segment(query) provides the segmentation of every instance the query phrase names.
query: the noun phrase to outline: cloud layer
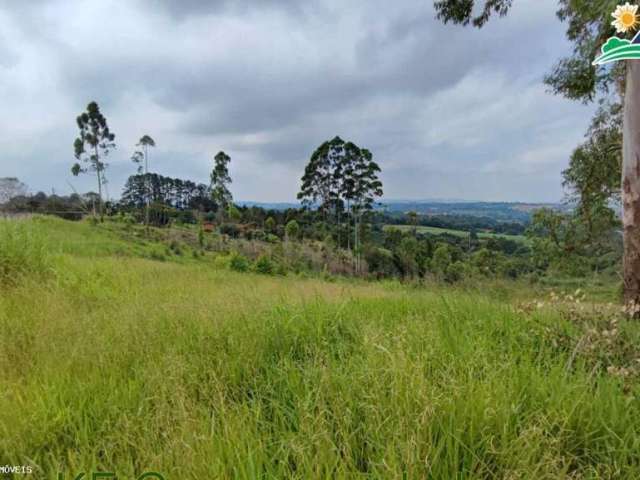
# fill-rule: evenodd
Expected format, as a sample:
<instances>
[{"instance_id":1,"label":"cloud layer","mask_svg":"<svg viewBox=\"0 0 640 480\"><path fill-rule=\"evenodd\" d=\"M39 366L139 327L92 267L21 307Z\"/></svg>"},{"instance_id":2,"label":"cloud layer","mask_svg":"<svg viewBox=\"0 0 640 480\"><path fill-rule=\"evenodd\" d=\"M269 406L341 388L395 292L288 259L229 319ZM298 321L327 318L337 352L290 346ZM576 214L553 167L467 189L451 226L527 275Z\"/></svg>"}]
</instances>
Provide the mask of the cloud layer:
<instances>
[{"instance_id":1,"label":"cloud layer","mask_svg":"<svg viewBox=\"0 0 640 480\"><path fill-rule=\"evenodd\" d=\"M109 194L117 198L125 178L136 170L129 160L137 138L149 133L158 144L152 155L152 168L161 173L206 182L214 153L222 149L232 156L233 196L245 200L288 201L294 199L304 165L317 144L338 134L370 149L382 167L387 198L452 198L494 200L555 201L562 197L560 173L588 124L590 109L547 94L541 78L567 49L562 26L555 17L555 0L519 0L508 18L495 21L482 30L442 25L435 19L431 0L345 2L338 0L299 2L292 0L186 0L84 1L78 0L17 2L0 0L0 176L18 176L34 190L68 192L72 187L82 191L95 188L91 177L75 178L69 174L76 117L91 99L98 101L117 137L118 149L110 159Z\"/></svg>"}]
</instances>

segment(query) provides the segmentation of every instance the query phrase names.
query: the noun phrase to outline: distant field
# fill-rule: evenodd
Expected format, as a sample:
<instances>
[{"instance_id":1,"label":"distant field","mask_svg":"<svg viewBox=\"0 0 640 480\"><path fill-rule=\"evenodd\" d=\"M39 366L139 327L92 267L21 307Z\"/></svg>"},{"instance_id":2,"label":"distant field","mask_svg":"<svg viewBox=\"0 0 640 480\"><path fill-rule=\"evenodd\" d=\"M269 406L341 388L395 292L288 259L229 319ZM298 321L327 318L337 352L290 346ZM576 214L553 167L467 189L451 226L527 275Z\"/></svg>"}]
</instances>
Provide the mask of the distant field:
<instances>
[{"instance_id":1,"label":"distant field","mask_svg":"<svg viewBox=\"0 0 640 480\"><path fill-rule=\"evenodd\" d=\"M78 471L118 472L117 479L135 479L143 471L160 471L166 479L481 479L640 478L640 380L636 366L640 353L640 323L615 316L618 308L582 303L568 316L556 305L542 308L491 296L483 284L480 294L437 285L421 286L392 283L232 273L222 257L209 253L196 257L184 246L179 255L152 255L165 245L121 224L90 225L40 217L22 222L0 222L0 465L29 465L35 479L75 478Z\"/></svg>"},{"instance_id":2,"label":"distant field","mask_svg":"<svg viewBox=\"0 0 640 480\"><path fill-rule=\"evenodd\" d=\"M468 237L469 233L468 231L456 230L436 227L424 226L417 226L416 229L418 233L427 233L436 235L443 234L447 234L462 237ZM503 238L511 240L524 242L526 241L526 237L522 235L512 235L483 232L478 231L477 234L479 238ZM385 225L384 229L396 229L404 231L412 231L414 227L410 225Z\"/></svg>"}]
</instances>

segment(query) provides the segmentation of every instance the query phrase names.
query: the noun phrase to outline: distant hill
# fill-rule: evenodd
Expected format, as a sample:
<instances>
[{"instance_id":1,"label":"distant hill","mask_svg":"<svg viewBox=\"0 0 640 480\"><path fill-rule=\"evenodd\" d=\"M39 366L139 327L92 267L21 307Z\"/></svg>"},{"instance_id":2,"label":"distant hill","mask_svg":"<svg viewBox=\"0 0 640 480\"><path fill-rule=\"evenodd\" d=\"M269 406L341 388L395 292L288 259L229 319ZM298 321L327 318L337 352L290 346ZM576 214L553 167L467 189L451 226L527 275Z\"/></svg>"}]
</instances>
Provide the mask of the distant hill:
<instances>
[{"instance_id":1,"label":"distant hill","mask_svg":"<svg viewBox=\"0 0 640 480\"><path fill-rule=\"evenodd\" d=\"M491 218L495 220L509 222L527 222L534 210L545 207L560 210L567 210L568 206L557 203L496 202L467 201L450 199L442 200L437 199L419 200L400 200L390 199L382 202L377 209L392 215L414 211L423 215L466 215ZM244 206L258 206L266 209L283 210L300 207L300 203L239 201L238 204Z\"/></svg>"},{"instance_id":2,"label":"distant hill","mask_svg":"<svg viewBox=\"0 0 640 480\"><path fill-rule=\"evenodd\" d=\"M544 207L560 210L568 209L565 205L554 203L496 202L440 201L385 201L380 208L390 214L414 211L423 215L464 215L490 218L501 221L511 221L525 222L529 220L533 211Z\"/></svg>"}]
</instances>

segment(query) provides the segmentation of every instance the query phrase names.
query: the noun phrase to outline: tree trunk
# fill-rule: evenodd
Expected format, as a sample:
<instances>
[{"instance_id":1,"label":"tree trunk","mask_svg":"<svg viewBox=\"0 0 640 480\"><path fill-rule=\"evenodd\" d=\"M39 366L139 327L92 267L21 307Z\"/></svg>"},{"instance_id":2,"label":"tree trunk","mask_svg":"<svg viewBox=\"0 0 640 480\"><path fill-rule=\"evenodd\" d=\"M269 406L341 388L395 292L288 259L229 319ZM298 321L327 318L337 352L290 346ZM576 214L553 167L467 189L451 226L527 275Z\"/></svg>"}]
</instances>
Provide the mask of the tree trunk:
<instances>
[{"instance_id":1,"label":"tree trunk","mask_svg":"<svg viewBox=\"0 0 640 480\"><path fill-rule=\"evenodd\" d=\"M98 206L100 217L101 222L104 220L103 215L102 192L102 180L100 172L100 164L99 160L100 158L98 152L98 147L96 144L94 147L96 165L95 163L96 170L98 183Z\"/></svg>"},{"instance_id":2,"label":"tree trunk","mask_svg":"<svg viewBox=\"0 0 640 480\"><path fill-rule=\"evenodd\" d=\"M624 275L624 301L628 312L636 318L640 313L640 60L627 60L627 68L623 136L622 194L623 208L623 219L624 251L623 263Z\"/></svg>"},{"instance_id":3,"label":"tree trunk","mask_svg":"<svg viewBox=\"0 0 640 480\"><path fill-rule=\"evenodd\" d=\"M145 174L145 181L147 188L147 195L145 213L145 227L148 229L150 221L150 198L151 194L150 189L150 184L148 174L148 162L147 158L148 152L148 147L145 145L143 146L144 150Z\"/></svg>"},{"instance_id":4,"label":"tree trunk","mask_svg":"<svg viewBox=\"0 0 640 480\"><path fill-rule=\"evenodd\" d=\"M100 216L101 222L103 219L103 215L102 194L102 181L100 173L100 171L98 168L97 172L98 186L98 208Z\"/></svg>"}]
</instances>

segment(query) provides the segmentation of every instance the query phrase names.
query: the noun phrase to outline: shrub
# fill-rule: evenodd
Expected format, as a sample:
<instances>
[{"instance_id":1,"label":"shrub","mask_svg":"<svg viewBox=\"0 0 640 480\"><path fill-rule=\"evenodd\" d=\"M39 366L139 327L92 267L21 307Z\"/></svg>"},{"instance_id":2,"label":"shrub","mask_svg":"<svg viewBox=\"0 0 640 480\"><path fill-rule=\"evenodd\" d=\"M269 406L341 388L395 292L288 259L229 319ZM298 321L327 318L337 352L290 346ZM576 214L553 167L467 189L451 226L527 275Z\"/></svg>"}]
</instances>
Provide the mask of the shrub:
<instances>
[{"instance_id":1,"label":"shrub","mask_svg":"<svg viewBox=\"0 0 640 480\"><path fill-rule=\"evenodd\" d=\"M444 280L449 283L455 283L460 281L464 278L466 270L464 263L459 261L449 264L446 268L444 275Z\"/></svg>"},{"instance_id":2,"label":"shrub","mask_svg":"<svg viewBox=\"0 0 640 480\"><path fill-rule=\"evenodd\" d=\"M265 255L261 255L255 262L254 268L256 272L262 274L271 275L275 272L276 268L275 264L269 257Z\"/></svg>"},{"instance_id":3,"label":"shrub","mask_svg":"<svg viewBox=\"0 0 640 480\"><path fill-rule=\"evenodd\" d=\"M214 266L219 269L228 269L232 267L230 267L230 263L231 257L228 255L216 255L214 259Z\"/></svg>"},{"instance_id":4,"label":"shrub","mask_svg":"<svg viewBox=\"0 0 640 480\"><path fill-rule=\"evenodd\" d=\"M434 272L434 273L445 274L448 267L452 261L452 256L448 245L444 244L440 244L434 252L433 257L431 261L431 266Z\"/></svg>"},{"instance_id":5,"label":"shrub","mask_svg":"<svg viewBox=\"0 0 640 480\"><path fill-rule=\"evenodd\" d=\"M267 234L265 238L265 241L269 243L276 244L280 242L280 241L279 237L273 234Z\"/></svg>"},{"instance_id":6,"label":"shrub","mask_svg":"<svg viewBox=\"0 0 640 480\"><path fill-rule=\"evenodd\" d=\"M169 250L176 255L180 256L183 252L182 250L182 246L179 244L181 243L176 240L172 240L169 245Z\"/></svg>"},{"instance_id":7,"label":"shrub","mask_svg":"<svg viewBox=\"0 0 640 480\"><path fill-rule=\"evenodd\" d=\"M372 247L365 250L365 259L369 267L369 271L377 277L380 278L393 276L398 274L398 271L394 262L394 257L392 252L384 248Z\"/></svg>"},{"instance_id":8,"label":"shrub","mask_svg":"<svg viewBox=\"0 0 640 480\"><path fill-rule=\"evenodd\" d=\"M287 223L285 228L286 236L288 240L292 240L294 241L298 239L300 232L300 228L298 223L296 220L292 220Z\"/></svg>"},{"instance_id":9,"label":"shrub","mask_svg":"<svg viewBox=\"0 0 640 480\"><path fill-rule=\"evenodd\" d=\"M274 218L270 216L265 221L264 227L267 232L272 234L275 233L276 228L277 224Z\"/></svg>"},{"instance_id":10,"label":"shrub","mask_svg":"<svg viewBox=\"0 0 640 480\"><path fill-rule=\"evenodd\" d=\"M235 271L241 272L245 272L249 270L250 266L249 261L246 257L238 253L234 253L231 257L229 264L230 268Z\"/></svg>"},{"instance_id":11,"label":"shrub","mask_svg":"<svg viewBox=\"0 0 640 480\"><path fill-rule=\"evenodd\" d=\"M149 256L150 259L160 261L165 261L167 256L165 252L158 248L155 248L150 251Z\"/></svg>"},{"instance_id":12,"label":"shrub","mask_svg":"<svg viewBox=\"0 0 640 480\"><path fill-rule=\"evenodd\" d=\"M205 242L204 231L202 225L201 225L198 230L198 243L201 248L204 247Z\"/></svg>"},{"instance_id":13,"label":"shrub","mask_svg":"<svg viewBox=\"0 0 640 480\"><path fill-rule=\"evenodd\" d=\"M222 224L220 227L220 233L226 235L227 235L232 238L238 238L240 234L240 230L237 225L228 223L226 224Z\"/></svg>"}]
</instances>

